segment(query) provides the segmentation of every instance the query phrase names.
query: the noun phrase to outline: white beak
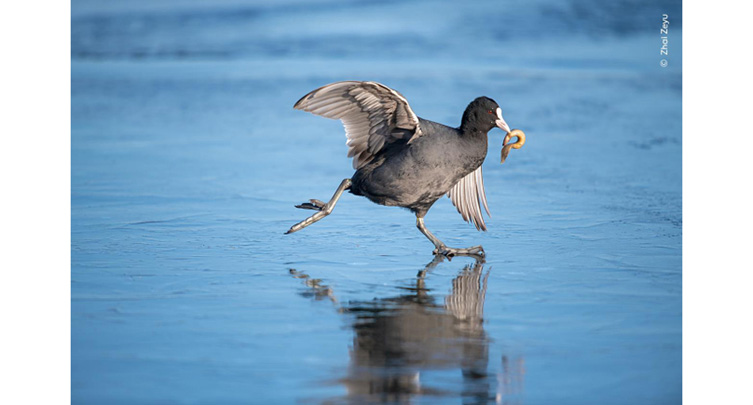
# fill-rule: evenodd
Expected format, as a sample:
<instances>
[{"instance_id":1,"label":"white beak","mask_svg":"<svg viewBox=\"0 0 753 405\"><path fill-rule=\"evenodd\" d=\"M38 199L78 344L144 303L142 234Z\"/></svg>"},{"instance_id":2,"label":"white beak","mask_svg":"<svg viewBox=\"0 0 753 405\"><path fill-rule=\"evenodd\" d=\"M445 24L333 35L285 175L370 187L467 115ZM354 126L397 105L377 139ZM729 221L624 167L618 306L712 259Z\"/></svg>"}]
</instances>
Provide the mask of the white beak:
<instances>
[{"instance_id":1,"label":"white beak","mask_svg":"<svg viewBox=\"0 0 753 405\"><path fill-rule=\"evenodd\" d=\"M508 133L510 132L510 129L508 125L503 118L501 112L501 108L497 108L496 112L497 114L496 126Z\"/></svg>"}]
</instances>

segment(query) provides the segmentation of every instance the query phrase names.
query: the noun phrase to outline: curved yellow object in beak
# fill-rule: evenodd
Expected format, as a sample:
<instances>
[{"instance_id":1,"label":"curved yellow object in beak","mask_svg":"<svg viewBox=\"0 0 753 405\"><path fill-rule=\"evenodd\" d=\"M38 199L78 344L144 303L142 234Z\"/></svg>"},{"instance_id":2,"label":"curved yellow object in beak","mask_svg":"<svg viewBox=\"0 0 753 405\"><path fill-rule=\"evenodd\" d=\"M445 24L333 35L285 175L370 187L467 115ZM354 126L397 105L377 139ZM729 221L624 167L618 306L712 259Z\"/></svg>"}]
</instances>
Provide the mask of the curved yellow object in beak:
<instances>
[{"instance_id":1,"label":"curved yellow object in beak","mask_svg":"<svg viewBox=\"0 0 753 405\"><path fill-rule=\"evenodd\" d=\"M525 134L522 130L514 129L507 133L503 141L503 147L501 153L501 162L499 163L504 163L511 149L520 149L525 143L526 138ZM512 137L518 137L515 143L508 144Z\"/></svg>"}]
</instances>

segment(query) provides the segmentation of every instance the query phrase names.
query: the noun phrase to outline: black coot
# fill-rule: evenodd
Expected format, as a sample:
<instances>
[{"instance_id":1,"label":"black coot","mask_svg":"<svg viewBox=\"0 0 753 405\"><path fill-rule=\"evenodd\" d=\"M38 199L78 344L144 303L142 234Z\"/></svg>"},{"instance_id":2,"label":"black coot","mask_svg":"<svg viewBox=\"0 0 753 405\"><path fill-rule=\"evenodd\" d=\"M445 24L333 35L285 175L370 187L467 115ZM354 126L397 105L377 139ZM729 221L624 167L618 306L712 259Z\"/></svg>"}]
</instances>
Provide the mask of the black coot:
<instances>
[{"instance_id":1,"label":"black coot","mask_svg":"<svg viewBox=\"0 0 753 405\"><path fill-rule=\"evenodd\" d=\"M408 208L416 214L416 226L435 246L434 253L447 256L460 255L484 255L481 245L468 248L449 248L425 227L423 218L432 205L443 195L447 194L465 221L471 222L480 230L487 230L481 211L481 204L489 215L485 194L481 166L487 154L487 132L497 126L508 133L503 143L502 158L503 162L511 148L518 149L525 143L525 136L521 130L511 130L502 118L501 109L495 101L486 97L479 97L470 103L463 114L460 128L453 128L417 117L404 97L395 90L376 82L343 81L330 84L308 93L295 104L294 108L342 121L346 131L348 149L348 156L353 158L353 166L356 171L352 178L343 180L330 201L326 203L315 199L295 207L318 210L314 215L292 226L285 234L295 232L329 215L343 192L348 189L352 194L363 196L378 204ZM506 144L512 136L518 137L516 143Z\"/></svg>"}]
</instances>

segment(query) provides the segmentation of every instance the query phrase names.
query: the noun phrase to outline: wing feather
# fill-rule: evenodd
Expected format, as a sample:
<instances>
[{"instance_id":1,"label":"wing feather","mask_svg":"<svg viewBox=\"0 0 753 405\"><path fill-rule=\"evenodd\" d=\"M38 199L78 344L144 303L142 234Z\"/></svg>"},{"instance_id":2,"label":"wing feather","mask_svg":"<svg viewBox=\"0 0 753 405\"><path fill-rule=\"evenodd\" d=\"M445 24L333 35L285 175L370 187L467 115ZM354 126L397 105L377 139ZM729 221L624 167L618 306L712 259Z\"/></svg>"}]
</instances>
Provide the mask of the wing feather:
<instances>
[{"instance_id":1,"label":"wing feather","mask_svg":"<svg viewBox=\"0 0 753 405\"><path fill-rule=\"evenodd\" d=\"M478 230L486 231L487 230L481 210L481 204L489 217L490 214L485 193L481 166L474 171L459 180L448 193L448 196L465 221L473 223Z\"/></svg>"},{"instance_id":2,"label":"wing feather","mask_svg":"<svg viewBox=\"0 0 753 405\"><path fill-rule=\"evenodd\" d=\"M347 139L348 157L353 157L353 166L356 170L371 161L387 144L400 140L410 142L421 134L418 118L402 95L393 89L376 82L343 81L329 84L313 91L301 98L294 107L323 117L341 120L345 128Z\"/></svg>"}]
</instances>

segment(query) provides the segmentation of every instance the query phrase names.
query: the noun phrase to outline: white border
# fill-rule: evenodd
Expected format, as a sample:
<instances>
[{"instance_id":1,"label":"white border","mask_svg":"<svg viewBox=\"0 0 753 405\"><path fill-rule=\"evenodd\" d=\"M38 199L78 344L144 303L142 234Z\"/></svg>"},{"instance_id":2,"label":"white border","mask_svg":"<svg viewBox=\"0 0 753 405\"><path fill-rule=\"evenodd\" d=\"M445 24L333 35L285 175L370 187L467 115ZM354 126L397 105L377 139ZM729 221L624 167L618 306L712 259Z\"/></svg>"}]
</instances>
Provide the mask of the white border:
<instances>
[{"instance_id":1,"label":"white border","mask_svg":"<svg viewBox=\"0 0 753 405\"><path fill-rule=\"evenodd\" d=\"M0 186L2 190L2 238L0 307L3 322L2 347L3 388L0 392L0 404L32 403L55 404L70 402L70 6L67 1L51 1L42 3L34 2L12 2L4 5L0 19L0 48L3 52L0 92L3 102L3 113L0 120Z\"/></svg>"},{"instance_id":2,"label":"white border","mask_svg":"<svg viewBox=\"0 0 753 405\"><path fill-rule=\"evenodd\" d=\"M683 252L683 397L685 404L732 404L753 403L750 387L750 370L753 336L751 325L751 283L753 240L751 235L753 206L753 142L751 89L750 6L728 1L709 3L684 3L683 28Z\"/></svg>"}]
</instances>

